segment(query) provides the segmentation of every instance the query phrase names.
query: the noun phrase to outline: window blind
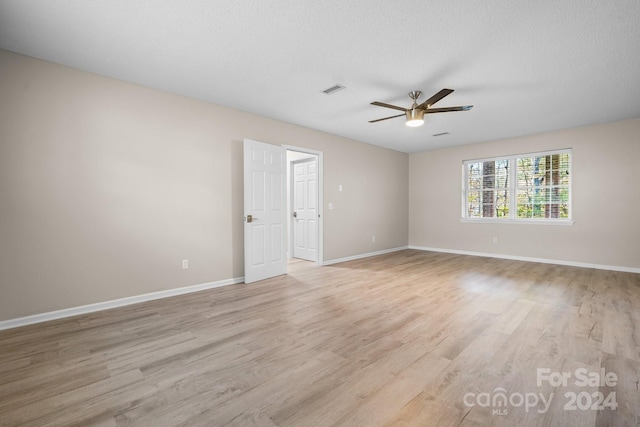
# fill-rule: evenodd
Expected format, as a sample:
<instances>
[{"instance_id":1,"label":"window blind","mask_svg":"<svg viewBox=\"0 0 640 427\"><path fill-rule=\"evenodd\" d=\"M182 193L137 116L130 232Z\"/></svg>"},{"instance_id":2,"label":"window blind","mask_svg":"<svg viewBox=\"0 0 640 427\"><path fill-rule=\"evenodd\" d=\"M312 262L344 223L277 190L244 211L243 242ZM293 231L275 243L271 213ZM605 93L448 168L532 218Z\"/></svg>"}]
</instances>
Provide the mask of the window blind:
<instances>
[{"instance_id":1,"label":"window blind","mask_svg":"<svg viewBox=\"0 0 640 427\"><path fill-rule=\"evenodd\" d=\"M463 161L463 218L470 219L538 220L542 221L571 220L571 149L527 154L485 159Z\"/></svg>"}]
</instances>

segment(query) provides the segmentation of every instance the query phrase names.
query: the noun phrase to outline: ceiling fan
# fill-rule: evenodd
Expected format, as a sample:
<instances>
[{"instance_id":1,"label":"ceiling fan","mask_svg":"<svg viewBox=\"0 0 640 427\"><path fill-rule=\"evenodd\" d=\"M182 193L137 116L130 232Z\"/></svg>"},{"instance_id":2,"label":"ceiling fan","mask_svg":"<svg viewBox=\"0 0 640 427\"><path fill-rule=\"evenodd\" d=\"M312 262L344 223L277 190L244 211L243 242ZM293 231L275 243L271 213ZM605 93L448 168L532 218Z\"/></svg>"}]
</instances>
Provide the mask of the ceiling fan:
<instances>
[{"instance_id":1,"label":"ceiling fan","mask_svg":"<svg viewBox=\"0 0 640 427\"><path fill-rule=\"evenodd\" d=\"M373 123L397 117L406 116L406 125L412 127L421 126L424 122L424 114L458 111L469 111L473 105L465 106L438 108L429 108L434 104L454 91L451 89L443 89L422 103L418 105L417 102L422 93L421 91L413 91L409 93L409 97L413 100L413 104L410 108L406 108L375 101L370 104L402 111L404 113L397 115L369 121L369 123Z\"/></svg>"}]
</instances>

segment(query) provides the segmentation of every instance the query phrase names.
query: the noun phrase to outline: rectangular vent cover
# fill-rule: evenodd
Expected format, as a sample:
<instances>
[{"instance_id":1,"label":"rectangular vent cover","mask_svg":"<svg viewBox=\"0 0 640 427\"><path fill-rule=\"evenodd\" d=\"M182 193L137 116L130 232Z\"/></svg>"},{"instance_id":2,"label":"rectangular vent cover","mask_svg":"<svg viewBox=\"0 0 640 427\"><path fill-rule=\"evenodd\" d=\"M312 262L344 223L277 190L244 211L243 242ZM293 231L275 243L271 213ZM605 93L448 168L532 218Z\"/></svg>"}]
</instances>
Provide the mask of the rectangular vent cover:
<instances>
[{"instance_id":1,"label":"rectangular vent cover","mask_svg":"<svg viewBox=\"0 0 640 427\"><path fill-rule=\"evenodd\" d=\"M328 95L330 95L341 90L345 89L345 86L339 85L341 84L337 84L324 90L322 92Z\"/></svg>"}]
</instances>

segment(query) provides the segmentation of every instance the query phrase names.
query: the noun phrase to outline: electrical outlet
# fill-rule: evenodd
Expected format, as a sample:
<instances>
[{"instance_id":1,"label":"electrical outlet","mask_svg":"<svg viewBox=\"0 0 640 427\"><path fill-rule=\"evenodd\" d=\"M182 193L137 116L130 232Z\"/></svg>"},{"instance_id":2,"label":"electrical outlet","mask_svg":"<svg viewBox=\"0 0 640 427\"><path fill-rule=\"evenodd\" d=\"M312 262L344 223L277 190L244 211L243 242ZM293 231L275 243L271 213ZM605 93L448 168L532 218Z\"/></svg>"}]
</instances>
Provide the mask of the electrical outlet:
<instances>
[{"instance_id":1,"label":"electrical outlet","mask_svg":"<svg viewBox=\"0 0 640 427\"><path fill-rule=\"evenodd\" d=\"M182 269L188 269L189 267L189 263L188 259L183 259L182 262Z\"/></svg>"},{"instance_id":2,"label":"electrical outlet","mask_svg":"<svg viewBox=\"0 0 640 427\"><path fill-rule=\"evenodd\" d=\"M495 244L499 243L498 242L498 238L497 237L493 237L492 239L492 243Z\"/></svg>"},{"instance_id":3,"label":"electrical outlet","mask_svg":"<svg viewBox=\"0 0 640 427\"><path fill-rule=\"evenodd\" d=\"M372 237L372 242L375 242L376 241L376 237L374 234Z\"/></svg>"}]
</instances>

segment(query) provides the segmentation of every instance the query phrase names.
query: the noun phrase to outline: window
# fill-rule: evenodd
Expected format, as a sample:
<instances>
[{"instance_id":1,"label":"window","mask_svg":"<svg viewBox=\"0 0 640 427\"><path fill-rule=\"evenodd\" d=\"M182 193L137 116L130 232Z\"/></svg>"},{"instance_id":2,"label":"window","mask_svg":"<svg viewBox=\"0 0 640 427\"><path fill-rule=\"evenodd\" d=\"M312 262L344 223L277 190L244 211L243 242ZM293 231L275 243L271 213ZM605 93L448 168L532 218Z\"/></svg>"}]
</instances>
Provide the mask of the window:
<instances>
[{"instance_id":1,"label":"window","mask_svg":"<svg viewBox=\"0 0 640 427\"><path fill-rule=\"evenodd\" d=\"M463 219L473 221L519 222L536 221L563 223L571 222L571 150L560 150L549 152L528 154L498 158L463 161Z\"/></svg>"}]
</instances>

